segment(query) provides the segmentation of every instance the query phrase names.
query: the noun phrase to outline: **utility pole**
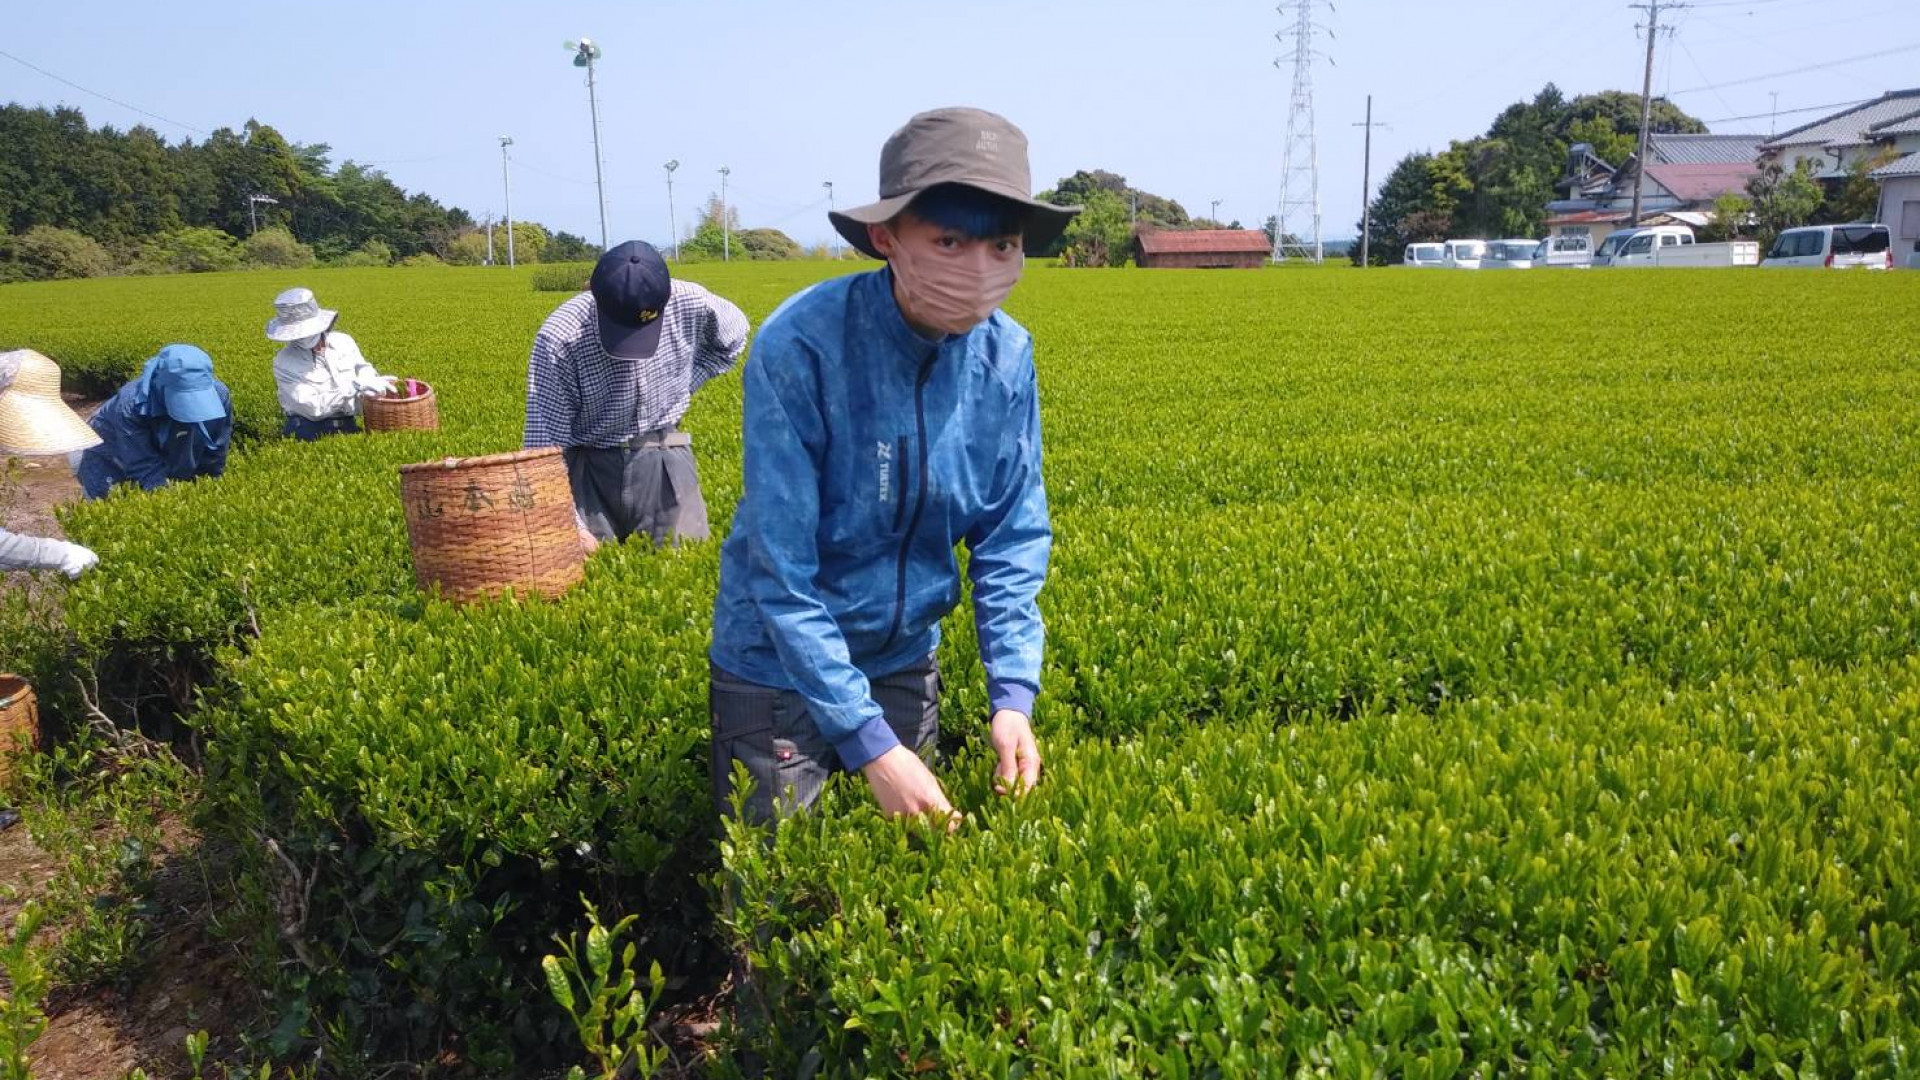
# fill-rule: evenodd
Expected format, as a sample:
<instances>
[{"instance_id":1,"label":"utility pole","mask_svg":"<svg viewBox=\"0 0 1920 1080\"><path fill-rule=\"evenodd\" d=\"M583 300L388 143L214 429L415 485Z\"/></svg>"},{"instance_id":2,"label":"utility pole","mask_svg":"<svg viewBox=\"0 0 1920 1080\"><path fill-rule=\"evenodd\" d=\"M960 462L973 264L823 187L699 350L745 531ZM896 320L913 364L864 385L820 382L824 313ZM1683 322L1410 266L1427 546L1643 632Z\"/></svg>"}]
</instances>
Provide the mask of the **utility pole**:
<instances>
[{"instance_id":1,"label":"utility pole","mask_svg":"<svg viewBox=\"0 0 1920 1080\"><path fill-rule=\"evenodd\" d=\"M595 77L595 62L602 54L602 49L583 36L577 43L568 42L567 47L576 51L573 65L586 69L592 124L596 183L603 253L609 249L609 239L600 142L600 127L597 110L597 93Z\"/></svg>"},{"instance_id":2,"label":"utility pole","mask_svg":"<svg viewBox=\"0 0 1920 1080\"><path fill-rule=\"evenodd\" d=\"M727 184L730 173L730 167L723 166L718 170L721 177L721 193L720 206L723 229L723 262L730 262L730 225L727 198Z\"/></svg>"},{"instance_id":3,"label":"utility pole","mask_svg":"<svg viewBox=\"0 0 1920 1080\"><path fill-rule=\"evenodd\" d=\"M257 208L259 204L277 205L277 200L269 196L257 194L249 196L250 235L256 232L258 227L257 218Z\"/></svg>"},{"instance_id":4,"label":"utility pole","mask_svg":"<svg viewBox=\"0 0 1920 1080\"><path fill-rule=\"evenodd\" d=\"M1641 117L1633 192L1632 206L1629 227L1637 227L1641 218L1643 181L1649 149L1649 131L1651 120L1651 84L1654 68L1656 37L1659 31L1659 18L1662 7L1661 0L1649 0L1644 4L1633 4L1629 7L1646 10L1648 14ZM1676 0L1671 0L1663 6L1670 8L1686 6Z\"/></svg>"},{"instance_id":5,"label":"utility pole","mask_svg":"<svg viewBox=\"0 0 1920 1080\"><path fill-rule=\"evenodd\" d=\"M1770 119L1769 140L1777 136L1777 107L1778 91L1770 91L1771 106L1770 113Z\"/></svg>"},{"instance_id":6,"label":"utility pole","mask_svg":"<svg viewBox=\"0 0 1920 1080\"><path fill-rule=\"evenodd\" d=\"M494 245L493 222L490 213L483 217L483 221L486 232L487 244L487 250L485 265L490 266L494 265Z\"/></svg>"},{"instance_id":7,"label":"utility pole","mask_svg":"<svg viewBox=\"0 0 1920 1080\"><path fill-rule=\"evenodd\" d=\"M676 263L680 261L680 239L678 234L677 217L674 209L673 196L673 174L680 164L676 158L665 163L667 194L669 205L670 227L670 238L672 246L674 259Z\"/></svg>"},{"instance_id":8,"label":"utility pole","mask_svg":"<svg viewBox=\"0 0 1920 1080\"><path fill-rule=\"evenodd\" d=\"M1130 231L1137 231L1138 205L1138 191L1130 191Z\"/></svg>"},{"instance_id":9,"label":"utility pole","mask_svg":"<svg viewBox=\"0 0 1920 1080\"><path fill-rule=\"evenodd\" d=\"M1372 97L1370 93L1367 97L1366 118L1363 124L1355 124L1365 128L1365 137L1363 157L1363 216L1361 242L1361 260L1359 265L1364 268L1370 265L1371 199L1370 164L1372 131L1376 127L1389 127L1384 123L1377 123L1372 120Z\"/></svg>"},{"instance_id":10,"label":"utility pole","mask_svg":"<svg viewBox=\"0 0 1920 1080\"><path fill-rule=\"evenodd\" d=\"M1217 226L1220 222L1218 211L1218 207L1223 200L1219 199L1212 199L1210 202L1210 212L1209 217Z\"/></svg>"},{"instance_id":11,"label":"utility pole","mask_svg":"<svg viewBox=\"0 0 1920 1080\"><path fill-rule=\"evenodd\" d=\"M515 246L511 208L510 183L508 164L508 149L513 143L512 138L504 135L499 137L502 155L503 187L505 202L507 248L510 268L516 267Z\"/></svg>"},{"instance_id":12,"label":"utility pole","mask_svg":"<svg viewBox=\"0 0 1920 1080\"><path fill-rule=\"evenodd\" d=\"M831 179L823 182L829 204L830 217L835 210L834 195L834 186ZM835 231L836 238L832 244L833 257L837 260L841 257L837 241L837 230Z\"/></svg>"}]
</instances>

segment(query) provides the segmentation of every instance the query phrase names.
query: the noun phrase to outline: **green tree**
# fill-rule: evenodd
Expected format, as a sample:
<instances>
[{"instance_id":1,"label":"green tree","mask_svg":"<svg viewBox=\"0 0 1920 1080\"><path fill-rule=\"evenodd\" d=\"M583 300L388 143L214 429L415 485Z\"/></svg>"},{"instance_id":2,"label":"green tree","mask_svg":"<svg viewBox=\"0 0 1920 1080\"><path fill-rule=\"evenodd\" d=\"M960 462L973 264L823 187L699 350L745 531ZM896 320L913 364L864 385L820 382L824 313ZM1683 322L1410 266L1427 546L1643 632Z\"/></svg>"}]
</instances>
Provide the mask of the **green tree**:
<instances>
[{"instance_id":1,"label":"green tree","mask_svg":"<svg viewBox=\"0 0 1920 1080\"><path fill-rule=\"evenodd\" d=\"M76 231L46 226L35 226L18 238L8 238L9 252L4 261L11 265L0 270L4 277L20 280L49 280L103 276L114 269L113 259L100 243Z\"/></svg>"},{"instance_id":2,"label":"green tree","mask_svg":"<svg viewBox=\"0 0 1920 1080\"><path fill-rule=\"evenodd\" d=\"M330 265L341 267L386 267L391 265L394 259L394 250L381 239L373 238L368 240L356 249L330 261Z\"/></svg>"},{"instance_id":3,"label":"green tree","mask_svg":"<svg viewBox=\"0 0 1920 1080\"><path fill-rule=\"evenodd\" d=\"M231 270L241 268L241 255L239 243L233 236L219 229L204 227L193 227L174 231L157 238L146 250L142 261L147 270L162 273L188 273Z\"/></svg>"},{"instance_id":4,"label":"green tree","mask_svg":"<svg viewBox=\"0 0 1920 1080\"><path fill-rule=\"evenodd\" d=\"M680 258L684 261L716 261L731 257L745 257L738 244L738 235L741 231L737 207L722 205L717 194L709 194L693 230L680 244Z\"/></svg>"},{"instance_id":5,"label":"green tree","mask_svg":"<svg viewBox=\"0 0 1920 1080\"><path fill-rule=\"evenodd\" d=\"M1753 201L1745 195L1737 193L1726 193L1715 199L1713 212L1706 225L1701 231L1701 239L1705 242L1721 242L1738 238L1749 228L1753 214Z\"/></svg>"},{"instance_id":6,"label":"green tree","mask_svg":"<svg viewBox=\"0 0 1920 1080\"><path fill-rule=\"evenodd\" d=\"M1903 152L1888 146L1872 156L1858 158L1848 168L1846 177L1829 203L1822 218L1833 223L1872 222L1878 214L1881 194L1881 184L1869 176L1872 172L1900 158Z\"/></svg>"},{"instance_id":7,"label":"green tree","mask_svg":"<svg viewBox=\"0 0 1920 1080\"><path fill-rule=\"evenodd\" d=\"M1129 219L1130 207L1117 193L1097 188L1078 197L1084 209L1068 226L1064 234L1065 244L1060 256L1065 265L1077 267L1122 267L1131 258L1134 232Z\"/></svg>"},{"instance_id":8,"label":"green tree","mask_svg":"<svg viewBox=\"0 0 1920 1080\"><path fill-rule=\"evenodd\" d=\"M1813 163L1802 160L1791 169L1784 168L1778 160L1768 160L1747 186L1752 203L1756 234L1763 249L1768 249L1781 231L1807 223L1824 202L1824 192L1813 176Z\"/></svg>"},{"instance_id":9,"label":"green tree","mask_svg":"<svg viewBox=\"0 0 1920 1080\"><path fill-rule=\"evenodd\" d=\"M800 245L782 231L771 228L757 228L743 231L734 238L739 247L753 260L768 261L792 260L804 257L804 252Z\"/></svg>"},{"instance_id":10,"label":"green tree","mask_svg":"<svg viewBox=\"0 0 1920 1080\"><path fill-rule=\"evenodd\" d=\"M542 254L542 261L556 263L591 261L597 260L601 253L599 246L590 243L580 237L562 230L554 235Z\"/></svg>"},{"instance_id":11,"label":"green tree","mask_svg":"<svg viewBox=\"0 0 1920 1080\"><path fill-rule=\"evenodd\" d=\"M1129 185L1123 176L1104 170L1078 170L1037 196L1038 200L1058 205L1090 205L1099 195L1108 195L1118 199L1130 223L1135 220L1143 227L1178 229L1191 227L1189 214L1179 202L1170 198L1139 190ZM1052 244L1028 253L1037 257L1061 256L1070 242L1064 234ZM1125 245L1132 246L1130 234Z\"/></svg>"},{"instance_id":12,"label":"green tree","mask_svg":"<svg viewBox=\"0 0 1920 1080\"><path fill-rule=\"evenodd\" d=\"M311 247L298 241L291 232L283 228L276 227L261 230L242 243L242 257L247 266L255 268L297 269L314 266L315 256Z\"/></svg>"}]
</instances>

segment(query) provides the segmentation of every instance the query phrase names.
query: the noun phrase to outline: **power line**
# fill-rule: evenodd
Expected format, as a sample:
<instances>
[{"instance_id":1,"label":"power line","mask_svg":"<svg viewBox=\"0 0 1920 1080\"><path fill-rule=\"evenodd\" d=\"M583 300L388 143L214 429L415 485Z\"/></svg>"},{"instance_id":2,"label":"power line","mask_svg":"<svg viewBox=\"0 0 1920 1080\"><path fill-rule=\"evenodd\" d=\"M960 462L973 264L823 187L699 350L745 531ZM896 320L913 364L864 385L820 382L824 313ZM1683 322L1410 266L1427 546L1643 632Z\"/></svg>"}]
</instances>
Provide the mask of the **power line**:
<instances>
[{"instance_id":1,"label":"power line","mask_svg":"<svg viewBox=\"0 0 1920 1080\"><path fill-rule=\"evenodd\" d=\"M206 130L174 120L81 85L1 49L0 56L74 89L101 99L120 107L167 124L203 135L209 134Z\"/></svg>"},{"instance_id":2,"label":"power line","mask_svg":"<svg viewBox=\"0 0 1920 1080\"><path fill-rule=\"evenodd\" d=\"M1920 51L1920 42L1864 54L1842 58L1796 68L1733 80L1707 86L1695 87L1671 92L1672 96L1716 90L1838 67L1866 60L1877 59L1916 51Z\"/></svg>"},{"instance_id":3,"label":"power line","mask_svg":"<svg viewBox=\"0 0 1920 1080\"><path fill-rule=\"evenodd\" d=\"M1707 119L1700 121L1706 125L1769 118L1777 115L1781 116L1853 107L1877 99L1865 98L1828 104L1777 110L1763 113Z\"/></svg>"}]
</instances>

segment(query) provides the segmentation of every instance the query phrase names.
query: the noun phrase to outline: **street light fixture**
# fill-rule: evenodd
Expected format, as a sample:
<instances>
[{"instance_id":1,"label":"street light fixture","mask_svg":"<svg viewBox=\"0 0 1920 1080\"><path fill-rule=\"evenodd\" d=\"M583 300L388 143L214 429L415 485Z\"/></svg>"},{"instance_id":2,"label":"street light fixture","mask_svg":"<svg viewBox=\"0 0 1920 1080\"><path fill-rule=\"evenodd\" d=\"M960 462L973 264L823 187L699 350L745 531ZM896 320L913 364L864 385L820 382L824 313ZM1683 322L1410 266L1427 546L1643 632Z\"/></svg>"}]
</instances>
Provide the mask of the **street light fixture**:
<instances>
[{"instance_id":1,"label":"street light fixture","mask_svg":"<svg viewBox=\"0 0 1920 1080\"><path fill-rule=\"evenodd\" d=\"M511 207L510 182L508 163L509 159L508 148L513 145L513 138L504 135L499 137L502 157L503 185L505 204L507 246L510 268L516 267L515 248Z\"/></svg>"},{"instance_id":2,"label":"street light fixture","mask_svg":"<svg viewBox=\"0 0 1920 1080\"><path fill-rule=\"evenodd\" d=\"M826 190L829 204L830 218L835 209L834 196L834 186L831 180L823 181L823 186ZM834 258L838 260L840 256L839 247L836 239L832 246Z\"/></svg>"},{"instance_id":3,"label":"street light fixture","mask_svg":"<svg viewBox=\"0 0 1920 1080\"><path fill-rule=\"evenodd\" d=\"M577 42L566 42L565 47L575 52L573 65L585 69L587 73L594 151L596 183L603 253L609 245L600 142L600 127L597 110L597 95L595 77L595 62L602 56L602 50L588 38L583 37Z\"/></svg>"},{"instance_id":4,"label":"street light fixture","mask_svg":"<svg viewBox=\"0 0 1920 1080\"><path fill-rule=\"evenodd\" d=\"M723 228L723 262L730 262L730 224L726 191L730 168L724 165L718 170L721 177L721 213Z\"/></svg>"},{"instance_id":5,"label":"street light fixture","mask_svg":"<svg viewBox=\"0 0 1920 1080\"><path fill-rule=\"evenodd\" d=\"M680 262L680 244L677 225L677 216L674 209L673 196L673 174L680 164L676 158L663 164L666 174L667 195L669 203L670 231L669 238L672 245L675 262Z\"/></svg>"}]
</instances>

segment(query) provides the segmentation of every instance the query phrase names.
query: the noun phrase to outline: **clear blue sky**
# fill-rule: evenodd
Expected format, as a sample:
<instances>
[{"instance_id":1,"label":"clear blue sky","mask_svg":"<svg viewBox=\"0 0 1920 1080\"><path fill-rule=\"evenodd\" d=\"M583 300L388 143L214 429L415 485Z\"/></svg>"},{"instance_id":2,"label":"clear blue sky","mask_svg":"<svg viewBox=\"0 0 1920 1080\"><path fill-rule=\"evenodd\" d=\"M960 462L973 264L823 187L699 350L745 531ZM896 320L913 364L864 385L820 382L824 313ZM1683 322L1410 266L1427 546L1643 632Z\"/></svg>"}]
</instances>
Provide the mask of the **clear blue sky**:
<instances>
[{"instance_id":1,"label":"clear blue sky","mask_svg":"<svg viewBox=\"0 0 1920 1080\"><path fill-rule=\"evenodd\" d=\"M1037 189L1078 168L1108 168L1203 215L1217 197L1221 216L1256 225L1275 208L1291 72L1274 68L1281 17L1269 2L1210 0L1150 4L1127 0L985 0L961 5L878 0L647 0L643 3L341 2L326 4L7 2L0 49L97 92L202 131L260 118L295 141L330 143L335 157L376 164L402 185L484 214L502 209L498 134L514 136L514 215L597 239L586 88L562 43L585 33L605 48L600 81L610 223L614 237L664 238L668 221L662 162L680 160L674 196L682 226L730 165L729 193L747 226L778 226L805 243L828 238L822 180L834 180L840 206L873 197L879 145L913 111L956 103L1002 111L1030 134ZM1364 95L1375 94L1374 183L1400 155L1482 132L1498 109L1553 80L1567 93L1640 86L1639 13L1621 0L1337 0L1316 81L1325 235L1352 236L1359 215ZM1703 0L1673 16L1678 34L1662 47L1654 84L1702 119L1757 115L1711 127L1766 132L1775 91L1782 129L1820 114L1784 112L1920 84L1920 4L1910 0ZM150 124L172 139L197 133L153 120L0 58L0 100L81 106L94 123ZM1775 74L1908 46L1908 50L1798 74Z\"/></svg>"}]
</instances>

